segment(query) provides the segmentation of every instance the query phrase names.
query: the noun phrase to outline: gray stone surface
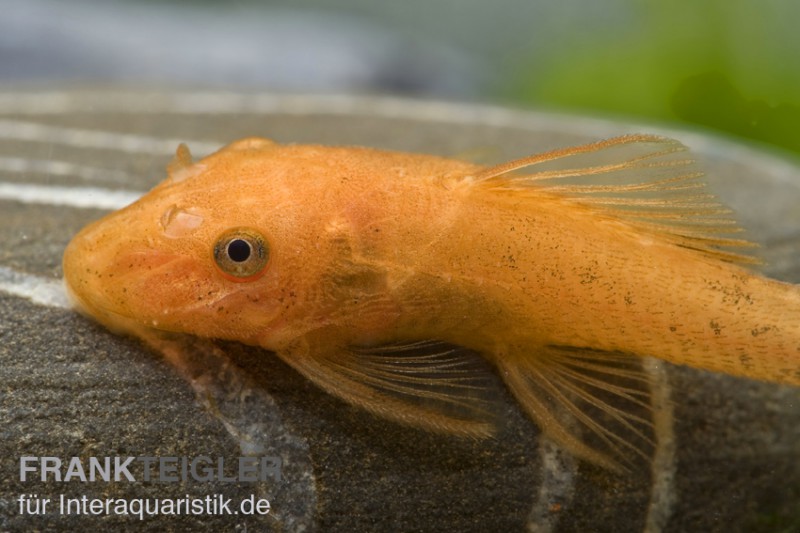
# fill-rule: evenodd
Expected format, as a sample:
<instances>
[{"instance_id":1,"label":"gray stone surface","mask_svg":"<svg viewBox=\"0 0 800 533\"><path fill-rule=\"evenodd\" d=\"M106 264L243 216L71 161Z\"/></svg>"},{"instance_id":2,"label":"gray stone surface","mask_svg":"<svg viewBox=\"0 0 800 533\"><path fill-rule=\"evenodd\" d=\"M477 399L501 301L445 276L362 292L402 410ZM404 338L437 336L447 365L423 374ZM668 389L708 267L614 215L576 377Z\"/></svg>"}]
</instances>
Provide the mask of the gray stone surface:
<instances>
[{"instance_id":1,"label":"gray stone surface","mask_svg":"<svg viewBox=\"0 0 800 533\"><path fill-rule=\"evenodd\" d=\"M622 477L573 461L545 443L497 380L497 392L505 425L494 439L476 442L428 434L374 418L323 393L270 354L237 345L224 345L225 356L199 341L185 364L190 380L133 340L117 337L46 297L60 276L60 254L72 235L104 211L57 204L66 196L54 187L94 187L106 190L143 191L161 180L175 143L186 140L197 156L243 135L262 135L284 142L356 144L448 155L488 153L493 161L626 132L655 130L625 124L467 106L365 98L294 97L258 94L139 93L73 91L61 93L0 93L0 186L0 276L0 531L102 529L190 531L641 531L792 531L800 529L800 390L661 364L651 364L661 416L655 465ZM671 133L694 148L707 164L714 189L736 210L753 240L760 242L770 276L800 283L800 169L767 154L686 132ZM19 472L20 456L89 457L172 456L236 458L248 454L281 455L285 463L281 482L91 483L21 482ZM251 495L270 499L273 511L268 515L153 517L20 515L17 500L20 494L99 498L174 498L220 494L236 502ZM29 185L40 185L26 201L11 199Z\"/></svg>"}]
</instances>

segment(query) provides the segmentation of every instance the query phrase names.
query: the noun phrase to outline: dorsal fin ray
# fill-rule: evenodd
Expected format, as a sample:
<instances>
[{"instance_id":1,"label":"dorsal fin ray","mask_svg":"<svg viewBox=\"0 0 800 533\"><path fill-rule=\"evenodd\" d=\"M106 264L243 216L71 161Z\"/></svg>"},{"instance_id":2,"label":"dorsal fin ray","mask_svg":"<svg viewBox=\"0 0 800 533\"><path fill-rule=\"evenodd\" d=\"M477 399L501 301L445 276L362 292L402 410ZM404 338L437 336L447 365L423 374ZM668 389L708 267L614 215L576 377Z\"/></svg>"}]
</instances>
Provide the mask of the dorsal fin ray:
<instances>
[{"instance_id":1,"label":"dorsal fin ray","mask_svg":"<svg viewBox=\"0 0 800 533\"><path fill-rule=\"evenodd\" d=\"M193 157L188 147L185 143L181 143L178 147L175 155L171 161L167 164L167 171L169 179L168 183L178 183L197 175L204 171L207 167L202 163L193 161Z\"/></svg>"},{"instance_id":2,"label":"dorsal fin ray","mask_svg":"<svg viewBox=\"0 0 800 533\"><path fill-rule=\"evenodd\" d=\"M656 234L678 246L695 250L719 260L743 263L758 263L757 259L735 250L755 246L750 241L726 236L743 231L730 216L730 210L721 205L707 189L701 172L685 146L676 140L660 136L639 134L623 136L574 147L555 150L515 160L485 169L471 178L493 189L521 190L535 188L592 207L596 212L615 217L644 231Z\"/></svg>"},{"instance_id":3,"label":"dorsal fin ray","mask_svg":"<svg viewBox=\"0 0 800 533\"><path fill-rule=\"evenodd\" d=\"M180 171L187 169L193 165L193 158L187 144L183 143L180 143L172 160L168 163L167 168L168 174L172 175Z\"/></svg>"}]
</instances>

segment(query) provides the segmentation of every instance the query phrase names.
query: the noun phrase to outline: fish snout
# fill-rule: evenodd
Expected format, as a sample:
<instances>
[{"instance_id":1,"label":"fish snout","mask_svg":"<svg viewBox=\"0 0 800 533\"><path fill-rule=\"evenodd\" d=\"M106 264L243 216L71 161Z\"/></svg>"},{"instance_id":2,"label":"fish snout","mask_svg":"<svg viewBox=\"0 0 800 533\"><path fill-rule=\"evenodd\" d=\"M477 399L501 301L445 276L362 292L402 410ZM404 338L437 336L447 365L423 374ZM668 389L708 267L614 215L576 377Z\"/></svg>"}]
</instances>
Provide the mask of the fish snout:
<instances>
[{"instance_id":1,"label":"fish snout","mask_svg":"<svg viewBox=\"0 0 800 533\"><path fill-rule=\"evenodd\" d=\"M133 295L128 295L138 268L142 267L141 263L136 265L129 261L123 265L126 257L134 250L141 247L141 233L130 216L119 217L122 212L117 212L86 226L70 241L65 250L62 263L66 291L75 308L80 312L96 319L111 329L129 329L125 323L132 316L130 302Z\"/></svg>"}]
</instances>

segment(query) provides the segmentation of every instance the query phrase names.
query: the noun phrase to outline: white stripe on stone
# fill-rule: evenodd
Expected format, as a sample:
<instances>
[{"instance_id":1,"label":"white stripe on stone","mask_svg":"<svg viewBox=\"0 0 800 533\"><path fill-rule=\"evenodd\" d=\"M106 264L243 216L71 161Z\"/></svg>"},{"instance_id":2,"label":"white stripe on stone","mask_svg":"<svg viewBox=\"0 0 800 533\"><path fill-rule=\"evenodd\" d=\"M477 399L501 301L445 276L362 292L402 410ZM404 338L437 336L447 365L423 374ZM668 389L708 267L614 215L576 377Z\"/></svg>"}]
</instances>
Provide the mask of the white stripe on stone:
<instances>
[{"instance_id":1,"label":"white stripe on stone","mask_svg":"<svg viewBox=\"0 0 800 533\"><path fill-rule=\"evenodd\" d=\"M114 169L109 169L85 166L63 161L9 157L0 156L0 171L8 173L25 174L39 174L48 176L69 177L76 177L85 181L98 181L103 180L122 183L131 180L131 176L124 172Z\"/></svg>"},{"instance_id":2,"label":"white stripe on stone","mask_svg":"<svg viewBox=\"0 0 800 533\"><path fill-rule=\"evenodd\" d=\"M0 200L11 200L29 204L59 205L80 208L92 208L110 210L120 209L132 203L142 196L142 192L126 190L113 190L96 187L70 187L0 182Z\"/></svg>"},{"instance_id":3,"label":"white stripe on stone","mask_svg":"<svg viewBox=\"0 0 800 533\"><path fill-rule=\"evenodd\" d=\"M119 133L102 130L95 130L48 125L34 122L6 119L0 119L0 139L58 144L81 148L99 149L151 155L173 154L180 143L189 142L197 153L210 153L221 147L220 143L174 138L162 138L143 135Z\"/></svg>"},{"instance_id":4,"label":"white stripe on stone","mask_svg":"<svg viewBox=\"0 0 800 533\"><path fill-rule=\"evenodd\" d=\"M8 267L0 266L0 291L8 294L26 299L35 304L56 308L70 308L70 303L61 279L50 279L17 271Z\"/></svg>"},{"instance_id":5,"label":"white stripe on stone","mask_svg":"<svg viewBox=\"0 0 800 533\"><path fill-rule=\"evenodd\" d=\"M677 495L675 487L675 478L677 473L676 456L676 439L674 427L674 413L670 386L664 362L653 358L645 358L643 366L651 378L651 397L656 444L651 465L652 477L652 484L644 531L648 533L659 533L666 528L677 501Z\"/></svg>"}]
</instances>

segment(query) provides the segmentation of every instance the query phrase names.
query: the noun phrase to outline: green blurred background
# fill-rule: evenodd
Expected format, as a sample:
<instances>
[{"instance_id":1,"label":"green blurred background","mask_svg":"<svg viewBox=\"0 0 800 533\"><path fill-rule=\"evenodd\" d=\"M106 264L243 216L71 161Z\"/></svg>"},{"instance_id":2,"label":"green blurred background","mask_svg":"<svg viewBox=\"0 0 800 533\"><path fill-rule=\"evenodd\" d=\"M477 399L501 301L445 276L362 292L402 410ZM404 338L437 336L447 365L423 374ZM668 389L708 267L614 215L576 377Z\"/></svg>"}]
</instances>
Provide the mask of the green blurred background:
<instances>
[{"instance_id":1,"label":"green blurred background","mask_svg":"<svg viewBox=\"0 0 800 533\"><path fill-rule=\"evenodd\" d=\"M631 0L626 2L631 20L624 28L597 28L581 36L578 41L561 49L537 73L521 71L509 86L509 96L526 102L700 125L738 136L773 144L800 153L800 50L797 26L800 14L798 2L731 0L680 0L665 2Z\"/></svg>"},{"instance_id":2,"label":"green blurred background","mask_svg":"<svg viewBox=\"0 0 800 533\"><path fill-rule=\"evenodd\" d=\"M109 84L138 87L245 88L288 91L386 93L531 106L571 112L697 126L800 153L800 3L795 0L559 0L406 0L398 3L369 0L171 0L0 0L0 82L10 85L56 86Z\"/></svg>"}]
</instances>

